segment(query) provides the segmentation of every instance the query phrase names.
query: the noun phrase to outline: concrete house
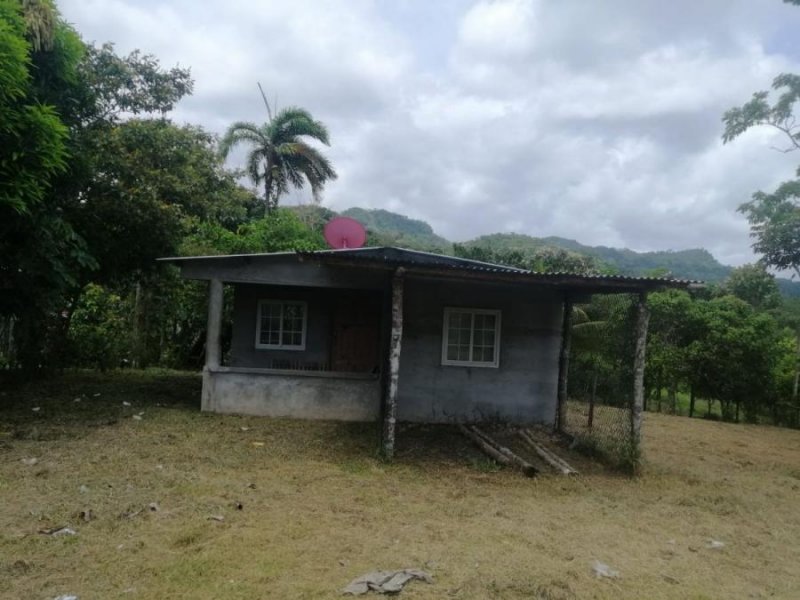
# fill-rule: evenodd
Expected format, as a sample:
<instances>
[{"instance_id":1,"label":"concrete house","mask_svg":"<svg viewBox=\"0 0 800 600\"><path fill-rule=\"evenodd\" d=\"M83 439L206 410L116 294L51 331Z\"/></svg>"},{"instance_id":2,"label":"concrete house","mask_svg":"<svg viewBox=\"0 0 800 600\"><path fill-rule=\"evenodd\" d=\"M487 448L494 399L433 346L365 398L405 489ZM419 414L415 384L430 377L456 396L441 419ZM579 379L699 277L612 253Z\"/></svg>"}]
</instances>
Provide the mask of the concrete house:
<instances>
[{"instance_id":1,"label":"concrete house","mask_svg":"<svg viewBox=\"0 0 800 600\"><path fill-rule=\"evenodd\" d=\"M501 419L510 422L556 424L565 402L571 303L586 301L595 293L631 293L640 294L637 381L641 389L647 319L646 292L671 287L688 287L692 282L668 279L540 273L453 257L390 247L161 259L179 267L183 278L209 281L208 333L201 410L281 417L370 421L384 419L384 451L392 454L395 421L442 423ZM230 355L222 364L219 339L224 283L233 287L233 331Z\"/></svg>"}]
</instances>

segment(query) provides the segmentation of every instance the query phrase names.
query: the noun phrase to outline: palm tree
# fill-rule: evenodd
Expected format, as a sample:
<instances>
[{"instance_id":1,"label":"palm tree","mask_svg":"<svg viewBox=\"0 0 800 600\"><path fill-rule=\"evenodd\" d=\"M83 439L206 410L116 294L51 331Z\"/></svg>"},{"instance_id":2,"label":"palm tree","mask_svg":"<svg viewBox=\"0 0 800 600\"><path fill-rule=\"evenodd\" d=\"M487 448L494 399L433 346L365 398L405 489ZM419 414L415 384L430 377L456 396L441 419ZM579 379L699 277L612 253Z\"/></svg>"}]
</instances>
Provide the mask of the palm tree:
<instances>
[{"instance_id":1,"label":"palm tree","mask_svg":"<svg viewBox=\"0 0 800 600\"><path fill-rule=\"evenodd\" d=\"M307 110L296 107L283 108L274 114L269 104L264 97L269 117L268 121L260 126L251 122L236 122L229 127L220 144L220 150L223 157L227 157L233 148L241 143L249 144L251 148L247 156L247 173L256 186L263 183L265 192L265 203L267 215L278 206L279 197L289 192L290 185L301 190L308 181L315 200L319 199L320 193L327 182L337 178L337 174L327 158L302 138L311 138L329 146L329 134L324 124L315 120Z\"/></svg>"},{"instance_id":2,"label":"palm tree","mask_svg":"<svg viewBox=\"0 0 800 600\"><path fill-rule=\"evenodd\" d=\"M52 50L58 25L58 13L53 0L22 0L22 14L26 24L27 36L34 52Z\"/></svg>"}]
</instances>

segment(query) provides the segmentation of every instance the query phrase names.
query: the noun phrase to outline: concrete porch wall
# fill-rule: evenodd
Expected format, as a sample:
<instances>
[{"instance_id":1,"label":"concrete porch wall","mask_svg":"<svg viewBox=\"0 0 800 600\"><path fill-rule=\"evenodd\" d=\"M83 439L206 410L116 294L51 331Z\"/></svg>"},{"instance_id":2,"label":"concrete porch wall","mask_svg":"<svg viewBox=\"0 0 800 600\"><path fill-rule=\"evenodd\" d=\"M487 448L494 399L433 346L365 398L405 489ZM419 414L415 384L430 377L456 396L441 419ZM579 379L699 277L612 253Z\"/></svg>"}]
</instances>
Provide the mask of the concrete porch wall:
<instances>
[{"instance_id":1,"label":"concrete porch wall","mask_svg":"<svg viewBox=\"0 0 800 600\"><path fill-rule=\"evenodd\" d=\"M259 416L351 421L376 421L380 416L380 379L374 375L337 373L314 373L228 367L220 367L212 370L206 369L203 374L202 410L211 412L254 415Z\"/></svg>"}]
</instances>

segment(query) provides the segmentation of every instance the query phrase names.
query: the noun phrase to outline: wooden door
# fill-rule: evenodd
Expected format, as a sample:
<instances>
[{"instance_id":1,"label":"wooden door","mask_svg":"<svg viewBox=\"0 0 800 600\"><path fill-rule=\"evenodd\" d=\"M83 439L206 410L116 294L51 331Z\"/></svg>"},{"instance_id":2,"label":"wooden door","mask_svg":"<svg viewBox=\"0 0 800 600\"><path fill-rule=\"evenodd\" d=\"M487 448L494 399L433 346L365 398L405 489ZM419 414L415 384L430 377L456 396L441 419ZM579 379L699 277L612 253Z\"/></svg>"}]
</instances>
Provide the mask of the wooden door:
<instances>
[{"instance_id":1,"label":"wooden door","mask_svg":"<svg viewBox=\"0 0 800 600\"><path fill-rule=\"evenodd\" d=\"M333 314L333 328L331 358L331 367L332 371L355 372L378 372L380 368L380 304L377 299L370 297L348 297L338 300L335 304Z\"/></svg>"}]
</instances>

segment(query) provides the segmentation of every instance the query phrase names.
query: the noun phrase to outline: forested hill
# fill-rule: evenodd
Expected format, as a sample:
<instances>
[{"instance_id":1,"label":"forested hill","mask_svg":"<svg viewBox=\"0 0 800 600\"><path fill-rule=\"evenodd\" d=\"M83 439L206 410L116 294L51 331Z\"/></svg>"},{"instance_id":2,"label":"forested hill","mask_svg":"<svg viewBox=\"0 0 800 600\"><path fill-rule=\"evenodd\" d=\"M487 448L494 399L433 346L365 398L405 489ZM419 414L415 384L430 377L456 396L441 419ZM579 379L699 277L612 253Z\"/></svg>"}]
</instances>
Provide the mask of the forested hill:
<instances>
[{"instance_id":1,"label":"forested hill","mask_svg":"<svg viewBox=\"0 0 800 600\"><path fill-rule=\"evenodd\" d=\"M706 249L693 249L674 251L637 252L632 250L598 246L587 246L574 240L558 237L538 238L522 234L508 233L496 233L478 237L462 244L466 246L476 246L493 250L506 251L514 250L525 254L544 247L557 247L593 257L627 275L645 275L664 268L676 277L701 280L712 283L724 280L733 268L722 264ZM436 234L428 223L385 210L373 210L354 207L340 213L357 219L365 225L370 234L370 243L447 253L452 253L452 242ZM800 283L778 278L778 284L785 295L800 296Z\"/></svg>"},{"instance_id":2,"label":"forested hill","mask_svg":"<svg viewBox=\"0 0 800 600\"><path fill-rule=\"evenodd\" d=\"M559 237L536 238L520 234L505 234L500 233L482 236L465 244L494 249L515 250L524 253L540 247L557 247L593 257L617 269L622 273L632 275L644 275L658 269L666 269L677 277L714 282L724 280L730 272L731 268L721 264L705 249L695 249L675 251L638 252L627 249L620 249L601 246L587 246L576 241Z\"/></svg>"},{"instance_id":3,"label":"forested hill","mask_svg":"<svg viewBox=\"0 0 800 600\"><path fill-rule=\"evenodd\" d=\"M355 207L344 211L341 214L355 219L362 223L375 237L379 238L381 245L390 245L430 251L441 251L448 252L453 243L434 233L430 225L424 221L412 219L403 215L380 209L371 210Z\"/></svg>"}]
</instances>

